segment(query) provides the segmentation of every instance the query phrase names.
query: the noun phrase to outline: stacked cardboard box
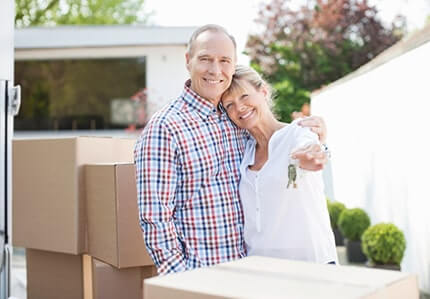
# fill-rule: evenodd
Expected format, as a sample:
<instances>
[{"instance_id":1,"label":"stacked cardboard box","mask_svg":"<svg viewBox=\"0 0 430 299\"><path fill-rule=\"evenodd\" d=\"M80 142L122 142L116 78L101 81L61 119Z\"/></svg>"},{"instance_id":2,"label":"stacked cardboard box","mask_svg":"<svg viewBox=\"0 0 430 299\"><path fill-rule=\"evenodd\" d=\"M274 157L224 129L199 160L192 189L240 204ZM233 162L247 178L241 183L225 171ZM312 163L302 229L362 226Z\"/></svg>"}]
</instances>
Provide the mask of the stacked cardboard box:
<instances>
[{"instance_id":1,"label":"stacked cardboard box","mask_svg":"<svg viewBox=\"0 0 430 299\"><path fill-rule=\"evenodd\" d=\"M119 269L111 265L102 262L88 255L74 255L31 249L27 249L27 298L60 299L116 299L120 298L135 299L143 299L143 280L156 275L156 270L154 266L134 267Z\"/></svg>"},{"instance_id":2,"label":"stacked cardboard box","mask_svg":"<svg viewBox=\"0 0 430 299\"><path fill-rule=\"evenodd\" d=\"M88 221L88 253L96 258L119 268L125 268L140 265L147 265L153 263L146 250L142 250L145 246L141 230L138 219L138 212L135 173L135 168L134 164L126 163L105 163L103 164L97 164L87 165L85 169L86 177L86 190Z\"/></svg>"},{"instance_id":3,"label":"stacked cardboard box","mask_svg":"<svg viewBox=\"0 0 430 299\"><path fill-rule=\"evenodd\" d=\"M27 248L27 290L29 299L46 298L117 298L120 293L127 294L126 298L142 298L142 279L155 275L155 268L146 250L138 220L137 198L135 182L135 170L133 162L133 149L135 140L91 137L78 137L76 138L14 140L13 148L13 245Z\"/></svg>"}]
</instances>

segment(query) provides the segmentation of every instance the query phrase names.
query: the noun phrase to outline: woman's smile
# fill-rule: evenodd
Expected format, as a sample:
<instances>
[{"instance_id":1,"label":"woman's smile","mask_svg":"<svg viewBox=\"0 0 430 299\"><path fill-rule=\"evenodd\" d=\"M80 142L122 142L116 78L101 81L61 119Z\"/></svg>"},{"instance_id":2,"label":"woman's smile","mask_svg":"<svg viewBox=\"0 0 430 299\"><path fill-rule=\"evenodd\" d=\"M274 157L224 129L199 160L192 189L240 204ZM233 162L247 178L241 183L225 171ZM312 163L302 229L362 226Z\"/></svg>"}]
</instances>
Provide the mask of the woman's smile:
<instances>
[{"instance_id":1,"label":"woman's smile","mask_svg":"<svg viewBox=\"0 0 430 299\"><path fill-rule=\"evenodd\" d=\"M255 109L250 109L249 111L244 114L238 117L240 118L238 119L245 120L251 117L251 115L252 117L255 111Z\"/></svg>"}]
</instances>

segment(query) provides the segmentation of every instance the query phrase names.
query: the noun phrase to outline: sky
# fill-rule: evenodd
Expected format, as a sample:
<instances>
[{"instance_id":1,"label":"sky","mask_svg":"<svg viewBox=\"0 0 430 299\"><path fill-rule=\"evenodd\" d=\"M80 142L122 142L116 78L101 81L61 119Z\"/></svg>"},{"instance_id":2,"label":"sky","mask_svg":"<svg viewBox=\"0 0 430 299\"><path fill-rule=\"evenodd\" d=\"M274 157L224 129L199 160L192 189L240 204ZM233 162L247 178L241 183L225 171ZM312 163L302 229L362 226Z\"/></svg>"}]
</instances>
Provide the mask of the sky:
<instances>
[{"instance_id":1,"label":"sky","mask_svg":"<svg viewBox=\"0 0 430 299\"><path fill-rule=\"evenodd\" d=\"M177 1L171 0L145 0L145 8L147 12L153 11L153 15L150 18L150 24L166 26L199 26L211 23L217 24L224 27L235 37L237 44L239 53L243 51L249 31L254 27L254 19L257 17L259 0L217 0L213 1L201 0L181 0ZM239 55L239 63L245 64L248 58Z\"/></svg>"},{"instance_id":2,"label":"sky","mask_svg":"<svg viewBox=\"0 0 430 299\"><path fill-rule=\"evenodd\" d=\"M205 0L145 0L145 7L146 13L151 12L150 24L164 26L199 26L212 23L218 24L224 27L237 39L238 48L240 54L243 50L249 33L258 30L258 28L254 21L257 16L260 5L266 3L270 2L270 0L217 0L213 1ZM382 20L391 20L399 13L405 15L407 18L409 29L414 30L422 27L425 23L426 18L430 13L430 0L369 0L370 3L374 4L378 7ZM245 64L249 61L245 55L239 55L239 63ZM290 0L292 4L298 6L305 1L302 0Z\"/></svg>"}]
</instances>

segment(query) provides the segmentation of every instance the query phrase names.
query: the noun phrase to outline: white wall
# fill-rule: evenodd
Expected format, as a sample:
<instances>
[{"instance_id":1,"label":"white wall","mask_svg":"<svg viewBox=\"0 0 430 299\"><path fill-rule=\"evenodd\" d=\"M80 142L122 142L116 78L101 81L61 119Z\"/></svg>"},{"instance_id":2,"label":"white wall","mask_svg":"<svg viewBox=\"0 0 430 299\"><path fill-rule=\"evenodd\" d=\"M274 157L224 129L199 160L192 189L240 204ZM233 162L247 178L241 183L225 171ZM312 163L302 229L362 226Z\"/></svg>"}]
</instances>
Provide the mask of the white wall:
<instances>
[{"instance_id":1,"label":"white wall","mask_svg":"<svg viewBox=\"0 0 430 299\"><path fill-rule=\"evenodd\" d=\"M10 0L2 0L0 3L0 68L0 79L11 80L13 79L13 39L14 14L12 13L14 10L14 1Z\"/></svg>"},{"instance_id":2,"label":"white wall","mask_svg":"<svg viewBox=\"0 0 430 299\"><path fill-rule=\"evenodd\" d=\"M363 207L370 215L372 224L383 222L392 222L405 232L407 247L401 270L418 274L420 287L424 291L430 293L430 150L430 119L429 115L430 99L430 41L420 47L402 55L371 71L338 85L326 89L312 97L312 114L324 116L328 127L328 142L333 153L332 161L333 189L335 199L344 203L349 207Z\"/></svg>"},{"instance_id":3,"label":"white wall","mask_svg":"<svg viewBox=\"0 0 430 299\"><path fill-rule=\"evenodd\" d=\"M26 50L15 50L15 56L16 60L51 59L80 58L108 58L131 57L146 57L147 69L146 76L148 92L148 112L150 116L164 105L178 96L182 90L184 82L188 77L188 73L185 67L185 53L186 47L185 46L147 46L125 47L87 48L46 49Z\"/></svg>"},{"instance_id":4,"label":"white wall","mask_svg":"<svg viewBox=\"0 0 430 299\"><path fill-rule=\"evenodd\" d=\"M178 97L183 88L185 82L188 77L188 72L185 66L185 47L163 47L165 48L153 49L148 50L147 63L147 76L148 98L148 113L150 116L164 106L169 101Z\"/></svg>"}]
</instances>

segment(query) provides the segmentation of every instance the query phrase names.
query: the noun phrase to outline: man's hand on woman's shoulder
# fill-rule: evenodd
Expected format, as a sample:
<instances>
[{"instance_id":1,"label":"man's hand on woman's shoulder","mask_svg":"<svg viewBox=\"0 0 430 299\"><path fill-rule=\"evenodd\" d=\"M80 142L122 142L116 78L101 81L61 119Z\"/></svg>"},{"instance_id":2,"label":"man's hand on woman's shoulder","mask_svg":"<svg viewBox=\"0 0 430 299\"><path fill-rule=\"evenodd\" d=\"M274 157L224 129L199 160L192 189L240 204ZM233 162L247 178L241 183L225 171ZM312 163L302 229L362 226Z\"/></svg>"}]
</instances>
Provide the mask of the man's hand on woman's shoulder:
<instances>
[{"instance_id":1,"label":"man's hand on woman's shoulder","mask_svg":"<svg viewBox=\"0 0 430 299\"><path fill-rule=\"evenodd\" d=\"M327 135L327 129L323 118L318 116L311 116L303 119L298 122L298 125L305 127L309 127L311 131L317 134L321 143L325 143Z\"/></svg>"}]
</instances>

